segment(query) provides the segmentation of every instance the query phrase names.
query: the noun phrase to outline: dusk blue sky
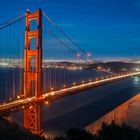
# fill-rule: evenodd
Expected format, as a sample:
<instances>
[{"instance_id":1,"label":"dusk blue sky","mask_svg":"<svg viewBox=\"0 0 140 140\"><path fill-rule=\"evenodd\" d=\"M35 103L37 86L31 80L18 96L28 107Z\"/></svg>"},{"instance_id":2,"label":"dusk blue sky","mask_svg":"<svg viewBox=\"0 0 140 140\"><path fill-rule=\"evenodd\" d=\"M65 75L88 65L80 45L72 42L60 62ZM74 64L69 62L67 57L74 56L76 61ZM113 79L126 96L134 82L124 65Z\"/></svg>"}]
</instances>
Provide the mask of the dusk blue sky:
<instances>
[{"instance_id":1,"label":"dusk blue sky","mask_svg":"<svg viewBox=\"0 0 140 140\"><path fill-rule=\"evenodd\" d=\"M99 58L99 57L103 58L104 57L108 58L119 57L123 58L132 57L140 57L140 0L5 0L0 2L0 23L6 20L16 16L23 13L28 9L31 11L37 10L38 8L42 8L61 28L63 30L74 40L85 50L92 53L93 57Z\"/></svg>"}]
</instances>

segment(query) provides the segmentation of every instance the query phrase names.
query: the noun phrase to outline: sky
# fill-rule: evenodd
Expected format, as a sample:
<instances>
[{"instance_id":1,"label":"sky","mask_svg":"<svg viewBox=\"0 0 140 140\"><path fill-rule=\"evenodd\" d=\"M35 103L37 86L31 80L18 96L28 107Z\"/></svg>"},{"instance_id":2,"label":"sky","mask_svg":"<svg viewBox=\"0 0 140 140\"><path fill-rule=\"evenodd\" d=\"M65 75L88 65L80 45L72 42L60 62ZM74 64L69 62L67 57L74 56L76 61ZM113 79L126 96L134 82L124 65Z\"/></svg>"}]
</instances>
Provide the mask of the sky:
<instances>
[{"instance_id":1,"label":"sky","mask_svg":"<svg viewBox=\"0 0 140 140\"><path fill-rule=\"evenodd\" d=\"M93 57L98 58L104 58L108 59L115 58L140 58L140 0L5 0L0 1L0 23L4 22L12 17L15 17L23 13L28 9L31 11L36 11L39 7L48 14L55 23L77 43L85 50L91 53Z\"/></svg>"}]
</instances>

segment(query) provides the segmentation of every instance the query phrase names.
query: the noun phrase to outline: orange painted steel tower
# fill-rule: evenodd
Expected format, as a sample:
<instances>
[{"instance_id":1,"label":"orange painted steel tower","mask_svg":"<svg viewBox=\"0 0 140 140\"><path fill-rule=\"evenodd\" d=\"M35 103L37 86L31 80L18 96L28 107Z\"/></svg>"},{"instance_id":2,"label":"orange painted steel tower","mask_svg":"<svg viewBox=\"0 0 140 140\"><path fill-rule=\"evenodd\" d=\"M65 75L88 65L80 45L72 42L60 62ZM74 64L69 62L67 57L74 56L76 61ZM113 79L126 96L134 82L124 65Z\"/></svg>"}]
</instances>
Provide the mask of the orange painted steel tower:
<instances>
[{"instance_id":1,"label":"orange painted steel tower","mask_svg":"<svg viewBox=\"0 0 140 140\"><path fill-rule=\"evenodd\" d=\"M24 94L25 98L31 97L32 95L32 91L31 93L32 87L32 83L34 83L34 93L37 100L42 96L42 86L41 82L42 72L42 12L40 8L39 10L33 13L30 13L28 10L26 13L26 24L25 41L24 60ZM24 127L31 130L33 133L37 133L37 134L41 132L41 109L41 105L40 105L37 103L35 103L35 104L31 106L26 108L24 112ZM31 21L33 21L33 20L37 22L37 30L31 30ZM32 39L36 39L36 44L35 49L32 49L31 46L31 41ZM32 59L34 58L35 66L35 70L32 69L33 65Z\"/></svg>"}]
</instances>

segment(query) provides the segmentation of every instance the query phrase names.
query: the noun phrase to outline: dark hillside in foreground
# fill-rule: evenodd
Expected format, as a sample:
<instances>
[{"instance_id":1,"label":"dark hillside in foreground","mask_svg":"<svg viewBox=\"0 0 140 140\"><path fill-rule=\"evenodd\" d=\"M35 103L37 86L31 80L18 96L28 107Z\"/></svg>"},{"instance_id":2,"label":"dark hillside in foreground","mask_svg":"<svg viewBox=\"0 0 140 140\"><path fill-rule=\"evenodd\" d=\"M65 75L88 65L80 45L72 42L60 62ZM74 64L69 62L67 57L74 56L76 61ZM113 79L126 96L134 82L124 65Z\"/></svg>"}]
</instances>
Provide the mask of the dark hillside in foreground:
<instances>
[{"instance_id":1,"label":"dark hillside in foreground","mask_svg":"<svg viewBox=\"0 0 140 140\"><path fill-rule=\"evenodd\" d=\"M103 124L101 129L100 129L96 135L94 135L90 133L83 129L80 129L76 128L70 129L63 135L59 137L57 137L53 139L48 139L51 140L140 140L140 133L138 129L134 129L124 124L120 125L119 125L114 122L113 121L110 125L104 124ZM2 117L0 117L0 140L46 140L34 134L33 134L29 131L25 129L17 123L8 121L8 120Z\"/></svg>"},{"instance_id":2,"label":"dark hillside in foreground","mask_svg":"<svg viewBox=\"0 0 140 140\"><path fill-rule=\"evenodd\" d=\"M120 125L119 125L114 122L112 122L112 123L108 125L109 124L104 124L103 122L102 127L101 129L100 129L96 135L92 135L92 134L83 129L72 129L68 130L65 134L65 136L61 136L54 139L55 140L140 140L140 133L138 129L134 129L124 124Z\"/></svg>"},{"instance_id":3,"label":"dark hillside in foreground","mask_svg":"<svg viewBox=\"0 0 140 140\"><path fill-rule=\"evenodd\" d=\"M29 131L25 129L21 126L18 124L14 122L10 122L6 119L2 117L0 117L0 140L44 140L44 139L38 136L33 134Z\"/></svg>"}]
</instances>

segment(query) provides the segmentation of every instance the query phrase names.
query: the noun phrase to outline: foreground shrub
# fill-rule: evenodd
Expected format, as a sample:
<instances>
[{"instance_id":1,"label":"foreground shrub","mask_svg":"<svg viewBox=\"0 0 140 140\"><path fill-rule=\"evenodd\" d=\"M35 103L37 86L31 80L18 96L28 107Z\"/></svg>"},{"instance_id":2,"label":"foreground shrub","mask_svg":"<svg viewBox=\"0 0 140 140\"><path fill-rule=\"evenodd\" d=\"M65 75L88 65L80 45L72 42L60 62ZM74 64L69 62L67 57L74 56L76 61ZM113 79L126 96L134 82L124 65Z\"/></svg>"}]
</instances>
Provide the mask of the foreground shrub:
<instances>
[{"instance_id":1,"label":"foreground shrub","mask_svg":"<svg viewBox=\"0 0 140 140\"><path fill-rule=\"evenodd\" d=\"M126 125L126 124L119 125L117 124L113 121L111 124L107 124L103 123L101 128L96 135L92 135L92 134L83 129L72 129L68 130L65 134L65 136L58 137L55 139L53 140L140 140L140 133L138 129L135 129L131 127Z\"/></svg>"},{"instance_id":2,"label":"foreground shrub","mask_svg":"<svg viewBox=\"0 0 140 140\"><path fill-rule=\"evenodd\" d=\"M119 125L117 124L113 121L110 125L104 123L103 122L102 127L98 132L98 134L97 139L100 140L140 140L140 133L138 129L135 129L131 127L126 125L126 124Z\"/></svg>"}]
</instances>

